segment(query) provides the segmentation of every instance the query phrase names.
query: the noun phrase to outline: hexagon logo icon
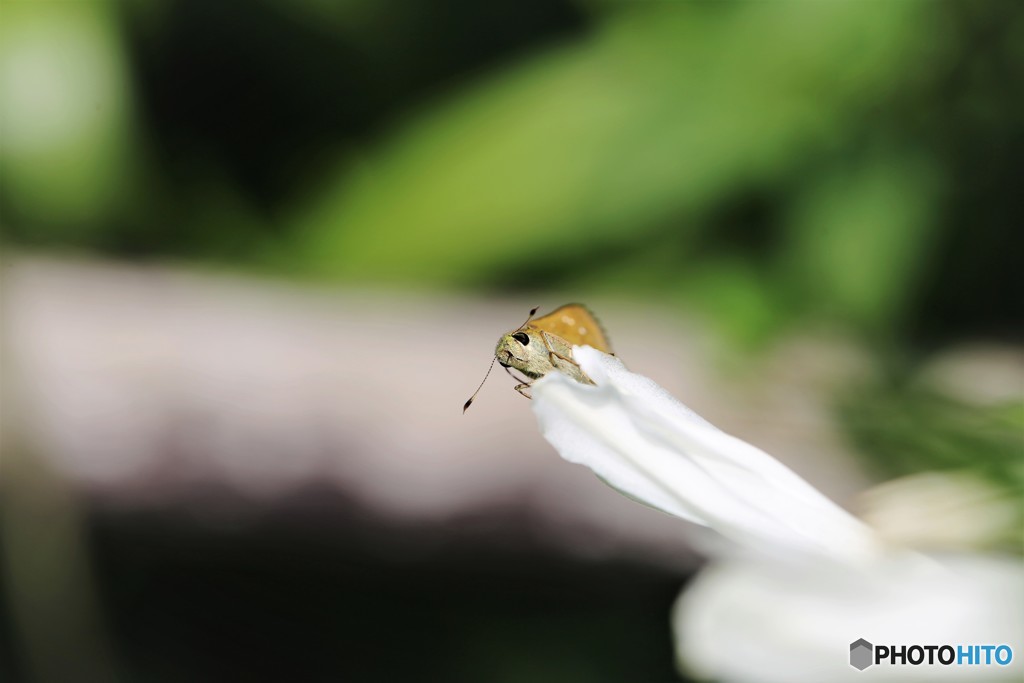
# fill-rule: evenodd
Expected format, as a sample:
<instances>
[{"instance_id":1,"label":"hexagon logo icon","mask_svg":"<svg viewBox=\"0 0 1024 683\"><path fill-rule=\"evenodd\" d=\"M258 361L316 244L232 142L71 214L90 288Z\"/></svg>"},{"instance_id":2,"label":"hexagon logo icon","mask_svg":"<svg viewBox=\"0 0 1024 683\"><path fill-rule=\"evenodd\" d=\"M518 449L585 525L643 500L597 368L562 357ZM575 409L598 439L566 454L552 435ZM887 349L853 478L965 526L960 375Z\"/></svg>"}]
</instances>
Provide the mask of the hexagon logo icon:
<instances>
[{"instance_id":1,"label":"hexagon logo icon","mask_svg":"<svg viewBox=\"0 0 1024 683\"><path fill-rule=\"evenodd\" d=\"M861 671L872 665L873 653L873 645L865 639L861 638L850 644L850 665Z\"/></svg>"}]
</instances>

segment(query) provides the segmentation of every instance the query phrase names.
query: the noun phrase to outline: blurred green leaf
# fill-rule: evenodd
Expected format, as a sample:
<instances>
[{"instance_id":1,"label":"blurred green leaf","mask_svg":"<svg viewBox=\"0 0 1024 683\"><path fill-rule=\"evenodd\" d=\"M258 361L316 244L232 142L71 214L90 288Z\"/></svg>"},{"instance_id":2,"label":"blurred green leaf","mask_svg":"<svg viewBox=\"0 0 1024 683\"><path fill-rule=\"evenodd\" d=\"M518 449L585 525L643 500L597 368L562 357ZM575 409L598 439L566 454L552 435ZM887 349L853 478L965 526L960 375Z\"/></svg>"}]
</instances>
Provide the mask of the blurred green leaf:
<instances>
[{"instance_id":1,"label":"blurred green leaf","mask_svg":"<svg viewBox=\"0 0 1024 683\"><path fill-rule=\"evenodd\" d=\"M839 403L839 416L853 442L878 473L889 478L931 470L968 470L1011 493L1024 504L1024 404L1016 401L994 406L974 405L924 388L866 385L849 390Z\"/></svg>"},{"instance_id":2,"label":"blurred green leaf","mask_svg":"<svg viewBox=\"0 0 1024 683\"><path fill-rule=\"evenodd\" d=\"M104 3L6 3L0 25L0 165L0 192L17 220L48 239L82 241L82 233L97 234L126 197L124 189L134 170L133 136L131 132L132 110L127 72L111 7Z\"/></svg>"},{"instance_id":3,"label":"blurred green leaf","mask_svg":"<svg viewBox=\"0 0 1024 683\"><path fill-rule=\"evenodd\" d=\"M789 311L776 296L777 290L747 262L734 259L713 261L701 264L694 272L686 277L686 294L695 301L702 312L715 323L725 339L730 340L749 350L776 336L784 322L788 322Z\"/></svg>"},{"instance_id":4,"label":"blurred green leaf","mask_svg":"<svg viewBox=\"0 0 1024 683\"><path fill-rule=\"evenodd\" d=\"M938 200L937 185L928 165L910 155L883 154L808 180L808 186L796 203L793 218L787 223L788 239L783 248L780 276L788 282L795 309L813 309L827 319L846 321L855 326L879 331L888 328L913 298L921 271L931 255L935 236L935 206Z\"/></svg>"},{"instance_id":5,"label":"blurred green leaf","mask_svg":"<svg viewBox=\"0 0 1024 683\"><path fill-rule=\"evenodd\" d=\"M587 39L554 49L431 109L340 173L321 200L294 219L302 234L299 261L308 271L331 277L393 281L467 282L484 278L494 270L544 255L571 254L594 244L626 244L673 218L693 216L739 185L789 172L795 159L836 137L899 82L920 57L921 3L652 4L615 13Z\"/></svg>"}]
</instances>

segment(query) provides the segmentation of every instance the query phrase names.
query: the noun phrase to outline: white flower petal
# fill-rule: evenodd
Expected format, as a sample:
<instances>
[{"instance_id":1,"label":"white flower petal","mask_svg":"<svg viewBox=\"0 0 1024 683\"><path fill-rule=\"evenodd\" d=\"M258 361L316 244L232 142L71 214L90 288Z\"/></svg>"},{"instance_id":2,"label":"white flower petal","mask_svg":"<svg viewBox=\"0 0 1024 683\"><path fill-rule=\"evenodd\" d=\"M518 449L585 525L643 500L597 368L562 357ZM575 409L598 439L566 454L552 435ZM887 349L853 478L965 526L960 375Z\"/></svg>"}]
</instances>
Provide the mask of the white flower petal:
<instances>
[{"instance_id":1,"label":"white flower petal","mask_svg":"<svg viewBox=\"0 0 1024 683\"><path fill-rule=\"evenodd\" d=\"M1024 573L1019 559L967 555L947 557L938 563L906 552L874 563L868 571L820 563L797 565L732 560L714 563L702 570L677 601L672 618L680 666L695 677L740 683L819 683L823 681L984 680L1021 680L1023 668L1019 660L1024 637ZM860 672L849 665L849 644L862 638L877 646L1006 644L1013 648L1014 659L1008 666L877 665Z\"/></svg>"},{"instance_id":2,"label":"white flower petal","mask_svg":"<svg viewBox=\"0 0 1024 683\"><path fill-rule=\"evenodd\" d=\"M533 407L545 437L566 460L588 466L607 483L632 498L669 513L712 528L746 548L782 555L806 553L855 562L875 555L878 546L871 531L767 453L710 425L648 378L629 372L618 359L588 347L574 347L574 357L597 386L582 385L559 373L552 373L533 384Z\"/></svg>"}]
</instances>

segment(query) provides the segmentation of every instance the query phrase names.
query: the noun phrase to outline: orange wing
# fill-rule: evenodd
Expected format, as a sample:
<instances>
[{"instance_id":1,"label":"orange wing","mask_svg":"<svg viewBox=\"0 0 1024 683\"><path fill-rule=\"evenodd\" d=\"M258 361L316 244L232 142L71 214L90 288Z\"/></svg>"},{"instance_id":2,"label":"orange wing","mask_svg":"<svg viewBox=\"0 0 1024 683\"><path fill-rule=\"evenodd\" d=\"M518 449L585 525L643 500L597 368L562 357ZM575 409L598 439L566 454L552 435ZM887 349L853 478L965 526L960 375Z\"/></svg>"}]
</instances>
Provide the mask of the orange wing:
<instances>
[{"instance_id":1,"label":"orange wing","mask_svg":"<svg viewBox=\"0 0 1024 683\"><path fill-rule=\"evenodd\" d=\"M544 316L533 320L528 323L527 327L533 327L563 338L572 345L587 345L609 354L613 353L606 334L597 320L589 310L581 304L567 304Z\"/></svg>"}]
</instances>

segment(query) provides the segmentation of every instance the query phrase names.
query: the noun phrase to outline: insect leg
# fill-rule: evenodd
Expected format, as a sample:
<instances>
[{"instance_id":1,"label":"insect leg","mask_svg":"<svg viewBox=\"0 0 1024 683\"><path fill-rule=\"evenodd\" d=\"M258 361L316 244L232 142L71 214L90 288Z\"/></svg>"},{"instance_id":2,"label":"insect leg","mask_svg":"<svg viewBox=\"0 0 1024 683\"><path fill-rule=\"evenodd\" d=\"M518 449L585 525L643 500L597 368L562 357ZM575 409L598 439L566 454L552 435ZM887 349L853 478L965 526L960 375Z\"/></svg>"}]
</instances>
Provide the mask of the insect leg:
<instances>
[{"instance_id":1,"label":"insect leg","mask_svg":"<svg viewBox=\"0 0 1024 683\"><path fill-rule=\"evenodd\" d=\"M524 378L518 377L513 373L509 367L503 366L507 374L518 382L520 383L513 388L520 394L529 399L533 399L531 395L524 391L531 386L532 382Z\"/></svg>"},{"instance_id":2,"label":"insect leg","mask_svg":"<svg viewBox=\"0 0 1024 683\"><path fill-rule=\"evenodd\" d=\"M520 383L528 386L532 384L532 380L524 378L512 373L511 368L504 366L502 367L506 372L511 377Z\"/></svg>"},{"instance_id":3,"label":"insect leg","mask_svg":"<svg viewBox=\"0 0 1024 683\"><path fill-rule=\"evenodd\" d=\"M542 329L541 331L542 338L546 347L547 348L552 365L555 365L554 360L556 358L574 365L578 368L579 364L570 357L567 357L560 354L553 349L548 337L548 333Z\"/></svg>"}]
</instances>

